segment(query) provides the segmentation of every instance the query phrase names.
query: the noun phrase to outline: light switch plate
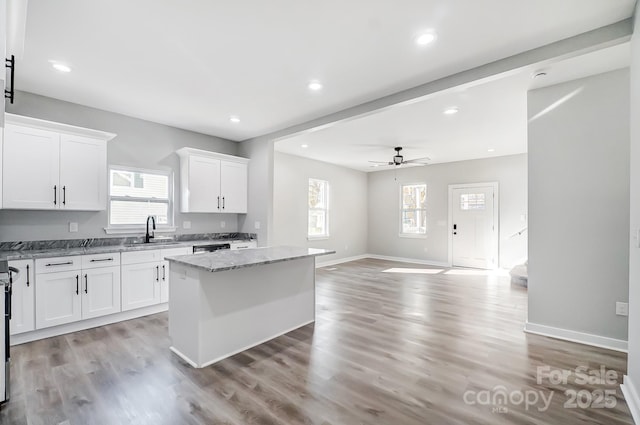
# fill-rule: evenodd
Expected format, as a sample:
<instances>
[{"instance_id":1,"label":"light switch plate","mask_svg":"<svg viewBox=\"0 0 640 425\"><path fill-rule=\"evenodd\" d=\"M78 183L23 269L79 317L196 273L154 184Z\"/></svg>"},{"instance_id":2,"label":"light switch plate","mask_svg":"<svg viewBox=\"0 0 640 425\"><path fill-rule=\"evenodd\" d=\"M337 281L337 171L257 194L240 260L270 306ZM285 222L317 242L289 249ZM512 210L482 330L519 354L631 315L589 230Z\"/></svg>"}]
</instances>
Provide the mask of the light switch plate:
<instances>
[{"instance_id":1,"label":"light switch plate","mask_svg":"<svg viewBox=\"0 0 640 425\"><path fill-rule=\"evenodd\" d=\"M189 221L183 221L183 228L186 229L190 229L191 227L191 222Z\"/></svg>"},{"instance_id":2,"label":"light switch plate","mask_svg":"<svg viewBox=\"0 0 640 425\"><path fill-rule=\"evenodd\" d=\"M261 225L259 221L255 221L254 225L255 229L260 229L260 225Z\"/></svg>"},{"instance_id":3,"label":"light switch plate","mask_svg":"<svg viewBox=\"0 0 640 425\"><path fill-rule=\"evenodd\" d=\"M620 316L628 316L628 303L620 302L616 302L616 314Z\"/></svg>"},{"instance_id":4,"label":"light switch plate","mask_svg":"<svg viewBox=\"0 0 640 425\"><path fill-rule=\"evenodd\" d=\"M74 232L78 232L78 223L74 222L69 222L69 232L76 233Z\"/></svg>"},{"instance_id":5,"label":"light switch plate","mask_svg":"<svg viewBox=\"0 0 640 425\"><path fill-rule=\"evenodd\" d=\"M225 221L221 221L220 223L220 227L223 228L227 227L226 226L226 222Z\"/></svg>"}]
</instances>

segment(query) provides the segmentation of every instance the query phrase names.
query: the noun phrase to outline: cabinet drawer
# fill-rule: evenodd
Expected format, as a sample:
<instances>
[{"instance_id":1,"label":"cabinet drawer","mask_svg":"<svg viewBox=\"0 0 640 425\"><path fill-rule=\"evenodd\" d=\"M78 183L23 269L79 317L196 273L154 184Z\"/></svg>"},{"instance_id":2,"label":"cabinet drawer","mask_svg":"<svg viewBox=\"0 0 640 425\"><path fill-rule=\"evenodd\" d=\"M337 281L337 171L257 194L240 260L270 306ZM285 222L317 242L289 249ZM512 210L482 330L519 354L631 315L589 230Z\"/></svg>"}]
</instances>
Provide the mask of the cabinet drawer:
<instances>
[{"instance_id":1,"label":"cabinet drawer","mask_svg":"<svg viewBox=\"0 0 640 425\"><path fill-rule=\"evenodd\" d=\"M191 247L182 247L180 248L162 249L161 252L162 261L163 260L167 257L177 256L182 255L188 255L193 253L193 248Z\"/></svg>"},{"instance_id":2,"label":"cabinet drawer","mask_svg":"<svg viewBox=\"0 0 640 425\"><path fill-rule=\"evenodd\" d=\"M257 242L255 241L249 241L245 242L235 242L231 243L231 245L230 249L233 250L248 249L257 247Z\"/></svg>"},{"instance_id":3,"label":"cabinet drawer","mask_svg":"<svg viewBox=\"0 0 640 425\"><path fill-rule=\"evenodd\" d=\"M114 253L106 253L100 254L82 255L82 269L88 269L102 267L116 266L120 265L120 255L119 251Z\"/></svg>"},{"instance_id":4,"label":"cabinet drawer","mask_svg":"<svg viewBox=\"0 0 640 425\"><path fill-rule=\"evenodd\" d=\"M36 259L35 263L36 267L36 273L46 273L76 270L81 269L81 256L68 256L64 257L59 257Z\"/></svg>"},{"instance_id":5,"label":"cabinet drawer","mask_svg":"<svg viewBox=\"0 0 640 425\"><path fill-rule=\"evenodd\" d=\"M128 264L135 264L149 262L157 262L161 260L161 254L160 250L146 250L142 251L124 252L121 255L121 264L125 265Z\"/></svg>"}]
</instances>

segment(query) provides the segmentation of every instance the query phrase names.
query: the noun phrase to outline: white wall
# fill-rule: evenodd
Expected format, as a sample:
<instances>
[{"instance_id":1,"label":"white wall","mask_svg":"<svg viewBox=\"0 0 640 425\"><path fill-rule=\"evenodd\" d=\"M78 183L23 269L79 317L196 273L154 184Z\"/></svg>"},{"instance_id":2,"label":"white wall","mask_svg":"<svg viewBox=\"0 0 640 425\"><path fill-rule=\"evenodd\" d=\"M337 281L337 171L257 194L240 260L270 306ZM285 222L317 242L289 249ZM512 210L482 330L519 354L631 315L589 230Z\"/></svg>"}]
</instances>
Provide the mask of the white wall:
<instances>
[{"instance_id":1,"label":"white wall","mask_svg":"<svg viewBox=\"0 0 640 425\"><path fill-rule=\"evenodd\" d=\"M336 254L320 258L320 263L367 253L367 177L366 173L318 161L276 152L274 164L274 216L273 245L291 245L335 250ZM307 240L308 204L308 178L327 180L330 186L329 213L329 238L325 240Z\"/></svg>"},{"instance_id":2,"label":"white wall","mask_svg":"<svg viewBox=\"0 0 640 425\"><path fill-rule=\"evenodd\" d=\"M574 331L622 341L627 341L627 318L615 315L615 302L628 300L629 206L629 69L624 69L531 91L528 95L529 221L529 254L528 327L539 325L551 327L554 332Z\"/></svg>"},{"instance_id":3,"label":"white wall","mask_svg":"<svg viewBox=\"0 0 640 425\"><path fill-rule=\"evenodd\" d=\"M273 141L256 140L242 142L239 146L239 155L250 159L248 170L248 214L240 215L238 221L238 227L240 232L257 233L259 247L272 245L273 213L273 194L274 146Z\"/></svg>"},{"instance_id":4,"label":"white wall","mask_svg":"<svg viewBox=\"0 0 640 425\"><path fill-rule=\"evenodd\" d=\"M16 92L16 102L12 105L7 102L7 112L116 133L117 137L108 142L108 164L173 171L175 187L179 189L179 159L175 151L184 146L237 155L238 144L227 140L175 128L93 108L24 92ZM0 210L0 241L60 239L107 237L103 229L107 226L107 211L96 212L42 211ZM237 216L233 214L180 214L179 209L179 191L176 191L175 223L179 233L231 232L237 230ZM76 233L68 233L68 225L70 221L77 222L80 230ZM187 230L179 228L185 220L191 221L191 229ZM219 224L224 220L226 225L224 229Z\"/></svg>"},{"instance_id":5,"label":"white wall","mask_svg":"<svg viewBox=\"0 0 640 425\"><path fill-rule=\"evenodd\" d=\"M449 234L448 221L448 185L455 184L498 181L499 185L500 204L499 208L500 266L508 268L526 259L527 233L507 240L506 238L526 226L526 222L521 221L521 215L527 215L527 163L526 154L432 165L369 173L368 177L369 209L369 253L381 255L422 260L438 263L447 263ZM399 185L403 183L415 183L424 181L427 185L427 238L399 238Z\"/></svg>"},{"instance_id":6,"label":"white wall","mask_svg":"<svg viewBox=\"0 0 640 425\"><path fill-rule=\"evenodd\" d=\"M627 376L625 380L625 386L632 390L625 392L626 399L633 412L636 423L640 423L640 399L638 395L640 390L640 250L637 246L636 232L640 227L640 121L637 117L640 117L640 3L637 4L635 15L635 31L632 41L632 59L630 75L631 116L636 118L631 121L630 188L630 221L631 237L629 277L629 292L630 312L629 316L628 367Z\"/></svg>"}]
</instances>

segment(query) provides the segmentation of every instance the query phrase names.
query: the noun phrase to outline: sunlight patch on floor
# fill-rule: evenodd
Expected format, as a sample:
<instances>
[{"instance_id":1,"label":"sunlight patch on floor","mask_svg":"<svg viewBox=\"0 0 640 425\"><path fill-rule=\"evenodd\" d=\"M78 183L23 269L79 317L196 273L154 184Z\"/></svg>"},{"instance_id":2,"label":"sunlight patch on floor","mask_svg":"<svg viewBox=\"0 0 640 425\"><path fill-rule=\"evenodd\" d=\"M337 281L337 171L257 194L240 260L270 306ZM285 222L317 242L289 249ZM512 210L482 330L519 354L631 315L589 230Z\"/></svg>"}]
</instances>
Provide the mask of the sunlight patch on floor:
<instances>
[{"instance_id":1,"label":"sunlight patch on floor","mask_svg":"<svg viewBox=\"0 0 640 425\"><path fill-rule=\"evenodd\" d=\"M412 274L438 274L444 271L443 269L430 269L410 268L391 268L383 271L383 273L391 273Z\"/></svg>"},{"instance_id":2,"label":"sunlight patch on floor","mask_svg":"<svg viewBox=\"0 0 640 425\"><path fill-rule=\"evenodd\" d=\"M493 276L508 277L509 275L508 271L500 269L496 270L491 270L469 269L450 269L443 274L447 275L468 276Z\"/></svg>"}]
</instances>

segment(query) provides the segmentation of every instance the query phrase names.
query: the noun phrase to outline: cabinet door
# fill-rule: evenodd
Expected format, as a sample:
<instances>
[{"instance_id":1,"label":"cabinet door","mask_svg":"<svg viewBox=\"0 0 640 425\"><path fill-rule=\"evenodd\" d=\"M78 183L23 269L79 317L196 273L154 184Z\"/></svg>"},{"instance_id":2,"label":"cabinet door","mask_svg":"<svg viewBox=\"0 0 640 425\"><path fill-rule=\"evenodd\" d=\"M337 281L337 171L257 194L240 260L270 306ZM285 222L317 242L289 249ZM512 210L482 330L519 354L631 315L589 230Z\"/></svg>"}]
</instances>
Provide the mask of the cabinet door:
<instances>
[{"instance_id":1,"label":"cabinet door","mask_svg":"<svg viewBox=\"0 0 640 425\"><path fill-rule=\"evenodd\" d=\"M247 213L247 165L240 163L221 161L221 185L222 207L222 212L233 213Z\"/></svg>"},{"instance_id":2,"label":"cabinet door","mask_svg":"<svg viewBox=\"0 0 640 425\"><path fill-rule=\"evenodd\" d=\"M161 269L159 261L152 263L145 263L125 265L122 266L122 311L125 311L152 305L160 303L160 285Z\"/></svg>"},{"instance_id":3,"label":"cabinet door","mask_svg":"<svg viewBox=\"0 0 640 425\"><path fill-rule=\"evenodd\" d=\"M82 295L82 318L85 319L121 312L120 269L119 265L118 266L106 267L83 270Z\"/></svg>"},{"instance_id":4,"label":"cabinet door","mask_svg":"<svg viewBox=\"0 0 640 425\"><path fill-rule=\"evenodd\" d=\"M10 261L9 265L18 269L19 275L12 274L12 317L10 323L10 333L12 335L35 330L35 306L34 265L32 260L23 260L19 261Z\"/></svg>"},{"instance_id":5,"label":"cabinet door","mask_svg":"<svg viewBox=\"0 0 640 425\"><path fill-rule=\"evenodd\" d=\"M53 132L7 124L5 130L5 135L3 151L3 207L18 209L53 209L58 208L60 198L59 175L59 135Z\"/></svg>"},{"instance_id":6,"label":"cabinet door","mask_svg":"<svg viewBox=\"0 0 640 425\"><path fill-rule=\"evenodd\" d=\"M205 157L189 156L188 187L188 192L181 195L187 197L187 210L182 212L221 212L222 201L220 197L220 160Z\"/></svg>"},{"instance_id":7,"label":"cabinet door","mask_svg":"<svg viewBox=\"0 0 640 425\"><path fill-rule=\"evenodd\" d=\"M106 142L99 140L84 137L61 134L60 139L60 184L61 188L60 201L60 208L72 210L105 210L107 203L107 171Z\"/></svg>"},{"instance_id":8,"label":"cabinet door","mask_svg":"<svg viewBox=\"0 0 640 425\"><path fill-rule=\"evenodd\" d=\"M40 329L72 322L82 319L81 318L80 273L82 272L78 271L70 271L40 274L36 274L36 328Z\"/></svg>"}]
</instances>

